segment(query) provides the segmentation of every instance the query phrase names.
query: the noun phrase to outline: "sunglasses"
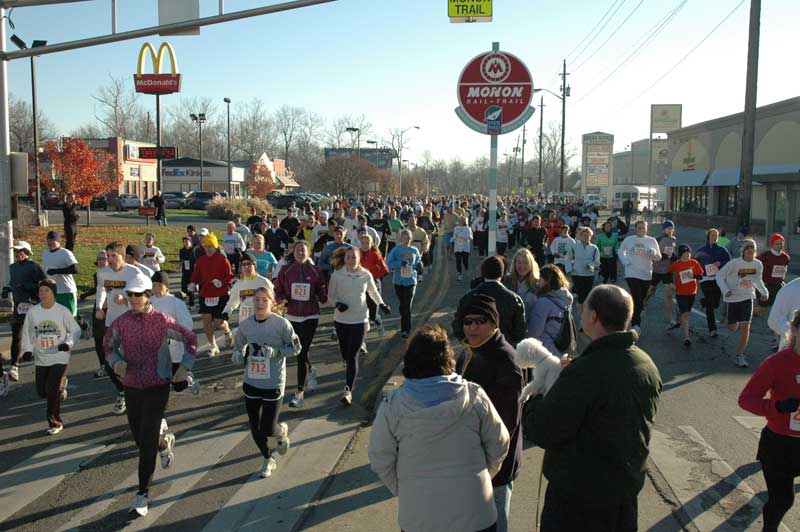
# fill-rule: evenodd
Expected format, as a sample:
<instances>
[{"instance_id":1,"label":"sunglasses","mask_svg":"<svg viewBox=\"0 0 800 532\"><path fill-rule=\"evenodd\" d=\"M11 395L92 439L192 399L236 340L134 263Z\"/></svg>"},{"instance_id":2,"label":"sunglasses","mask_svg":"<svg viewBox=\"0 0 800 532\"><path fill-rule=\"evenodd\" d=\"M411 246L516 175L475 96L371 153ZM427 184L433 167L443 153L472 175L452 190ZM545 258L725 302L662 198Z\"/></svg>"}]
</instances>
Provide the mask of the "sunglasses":
<instances>
[{"instance_id":1,"label":"sunglasses","mask_svg":"<svg viewBox=\"0 0 800 532\"><path fill-rule=\"evenodd\" d=\"M146 294L143 292L137 292L127 291L127 296L130 298L137 298L142 297Z\"/></svg>"},{"instance_id":2,"label":"sunglasses","mask_svg":"<svg viewBox=\"0 0 800 532\"><path fill-rule=\"evenodd\" d=\"M483 317L480 317L476 318L465 318L462 323L463 323L463 326L470 326L474 324L477 325L485 325L489 321L487 318Z\"/></svg>"}]
</instances>

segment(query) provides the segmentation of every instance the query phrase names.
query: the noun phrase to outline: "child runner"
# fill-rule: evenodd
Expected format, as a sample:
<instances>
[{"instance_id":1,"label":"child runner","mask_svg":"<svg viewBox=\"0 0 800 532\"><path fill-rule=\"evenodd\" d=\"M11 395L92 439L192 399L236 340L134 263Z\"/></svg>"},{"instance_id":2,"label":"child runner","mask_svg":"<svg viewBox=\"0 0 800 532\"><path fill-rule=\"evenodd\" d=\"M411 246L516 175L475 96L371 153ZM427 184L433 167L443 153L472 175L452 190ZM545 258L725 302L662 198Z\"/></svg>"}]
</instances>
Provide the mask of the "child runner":
<instances>
[{"instance_id":1,"label":"child runner","mask_svg":"<svg viewBox=\"0 0 800 532\"><path fill-rule=\"evenodd\" d=\"M669 274L674 275L674 283L680 316L680 320L684 335L684 344L687 348L691 345L691 341L689 337L689 317L698 289L698 279L702 279L703 269L699 262L691 258L691 247L686 244L681 244L677 250L679 259L671 264L668 269Z\"/></svg>"},{"instance_id":2,"label":"child runner","mask_svg":"<svg viewBox=\"0 0 800 532\"><path fill-rule=\"evenodd\" d=\"M299 338L295 335L291 325L287 320L272 312L275 296L271 285L257 288L253 297L254 314L242 322L237 329L232 362L245 364L242 388L252 436L264 459L260 472L263 479L270 476L278 465L272 455L275 449L282 455L289 450L288 424L278 421L285 386L286 358L297 355L301 348Z\"/></svg>"},{"instance_id":3,"label":"child runner","mask_svg":"<svg viewBox=\"0 0 800 532\"><path fill-rule=\"evenodd\" d=\"M256 259L252 256L248 254L242 254L240 262L241 272L241 276L233 285L230 291L229 299L223 310L222 317L225 321L229 321L229 316L234 310L239 309L238 321L241 322L253 315L254 309L252 297L255 295L257 289L263 286L273 287L273 283L268 279L257 274L255 269Z\"/></svg>"},{"instance_id":4,"label":"child runner","mask_svg":"<svg viewBox=\"0 0 800 532\"><path fill-rule=\"evenodd\" d=\"M744 352L748 342L753 311L753 299L756 297L754 287L762 294L761 301L768 301L768 292L762 280L763 265L759 260L754 258L756 253L756 243L749 239L745 239L740 242L742 256L727 263L719 272L716 277L716 281L720 288L724 302L728 303L728 328L732 333L740 329L740 334L735 363L738 367L744 368L748 366L744 356Z\"/></svg>"},{"instance_id":5,"label":"child runner","mask_svg":"<svg viewBox=\"0 0 800 532\"><path fill-rule=\"evenodd\" d=\"M54 280L44 280L39 283L39 296L40 303L30 308L25 317L22 331L21 346L24 353L34 353L36 391L40 398L47 398L46 415L49 427L47 433L54 436L63 430L63 424L60 414L60 405L67 397L68 380L66 374L71 350L81 335L81 329L69 309L56 303L57 288Z\"/></svg>"},{"instance_id":6,"label":"child runner","mask_svg":"<svg viewBox=\"0 0 800 532\"><path fill-rule=\"evenodd\" d=\"M139 247L139 252L140 262L151 269L155 272L160 271L160 264L164 263L166 259L161 249L154 245L155 241L155 236L151 233L146 233L144 236L144 244Z\"/></svg>"}]
</instances>

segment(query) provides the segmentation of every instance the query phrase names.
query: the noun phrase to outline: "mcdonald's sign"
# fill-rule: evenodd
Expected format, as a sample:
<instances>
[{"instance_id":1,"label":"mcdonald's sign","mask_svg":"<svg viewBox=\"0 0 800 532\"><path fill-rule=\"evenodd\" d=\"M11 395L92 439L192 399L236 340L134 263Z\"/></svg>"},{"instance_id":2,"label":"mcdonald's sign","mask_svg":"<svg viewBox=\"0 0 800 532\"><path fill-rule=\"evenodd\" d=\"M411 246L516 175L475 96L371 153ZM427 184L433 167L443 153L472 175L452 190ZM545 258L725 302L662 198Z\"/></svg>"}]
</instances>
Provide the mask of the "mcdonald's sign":
<instances>
[{"instance_id":1,"label":"mcdonald's sign","mask_svg":"<svg viewBox=\"0 0 800 532\"><path fill-rule=\"evenodd\" d=\"M134 77L135 91L139 93L152 94L169 94L179 92L181 79L174 51L169 43L165 42L160 45L157 54L150 43L144 43L139 53L138 59L137 72ZM161 73L162 64L166 53L168 53L171 61L171 73L165 74ZM153 74L143 72L148 52L153 64Z\"/></svg>"}]
</instances>

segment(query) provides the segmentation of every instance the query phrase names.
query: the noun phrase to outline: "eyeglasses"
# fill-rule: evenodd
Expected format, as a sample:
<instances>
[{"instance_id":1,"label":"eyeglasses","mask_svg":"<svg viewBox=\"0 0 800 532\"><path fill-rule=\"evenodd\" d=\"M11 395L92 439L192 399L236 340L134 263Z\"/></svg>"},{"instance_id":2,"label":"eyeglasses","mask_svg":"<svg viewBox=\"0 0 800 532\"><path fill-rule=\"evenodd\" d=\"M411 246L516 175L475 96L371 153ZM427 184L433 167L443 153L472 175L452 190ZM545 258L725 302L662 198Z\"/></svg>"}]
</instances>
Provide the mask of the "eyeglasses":
<instances>
[{"instance_id":1,"label":"eyeglasses","mask_svg":"<svg viewBox=\"0 0 800 532\"><path fill-rule=\"evenodd\" d=\"M483 317L478 317L476 318L467 318L463 319L462 324L463 322L463 326L470 326L474 324L477 325L485 325L489 321L487 318Z\"/></svg>"},{"instance_id":2,"label":"eyeglasses","mask_svg":"<svg viewBox=\"0 0 800 532\"><path fill-rule=\"evenodd\" d=\"M143 292L137 292L127 291L127 296L130 298L137 298L142 297L146 294Z\"/></svg>"}]
</instances>

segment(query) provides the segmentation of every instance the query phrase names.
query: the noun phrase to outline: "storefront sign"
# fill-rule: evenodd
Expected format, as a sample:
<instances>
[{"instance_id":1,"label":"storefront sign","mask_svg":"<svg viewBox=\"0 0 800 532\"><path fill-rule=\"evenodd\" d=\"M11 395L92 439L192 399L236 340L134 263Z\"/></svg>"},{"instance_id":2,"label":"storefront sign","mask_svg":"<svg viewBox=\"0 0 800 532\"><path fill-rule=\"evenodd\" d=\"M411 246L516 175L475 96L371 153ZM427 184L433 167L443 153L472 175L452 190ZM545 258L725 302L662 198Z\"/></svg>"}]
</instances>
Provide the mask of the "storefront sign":
<instances>
[{"instance_id":1,"label":"storefront sign","mask_svg":"<svg viewBox=\"0 0 800 532\"><path fill-rule=\"evenodd\" d=\"M151 43L145 43L140 50L138 58L137 72L134 76L135 87L135 91L139 93L152 94L168 94L175 93L180 91L181 76L178 71L178 66L174 51L169 43L165 42L160 45L157 55ZM169 54L171 65L171 74L162 74L161 69L165 53ZM151 58L153 65L153 74L144 73L146 59L148 54Z\"/></svg>"},{"instance_id":2,"label":"storefront sign","mask_svg":"<svg viewBox=\"0 0 800 532\"><path fill-rule=\"evenodd\" d=\"M682 128L682 104L651 104L651 134L664 133Z\"/></svg>"}]
</instances>

